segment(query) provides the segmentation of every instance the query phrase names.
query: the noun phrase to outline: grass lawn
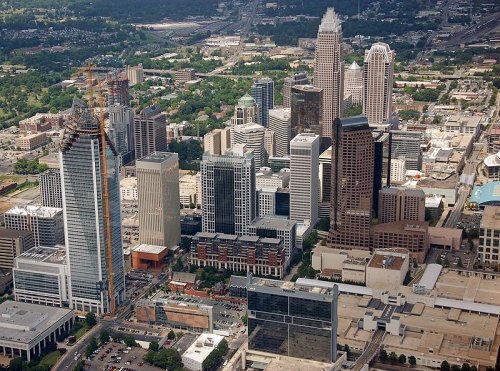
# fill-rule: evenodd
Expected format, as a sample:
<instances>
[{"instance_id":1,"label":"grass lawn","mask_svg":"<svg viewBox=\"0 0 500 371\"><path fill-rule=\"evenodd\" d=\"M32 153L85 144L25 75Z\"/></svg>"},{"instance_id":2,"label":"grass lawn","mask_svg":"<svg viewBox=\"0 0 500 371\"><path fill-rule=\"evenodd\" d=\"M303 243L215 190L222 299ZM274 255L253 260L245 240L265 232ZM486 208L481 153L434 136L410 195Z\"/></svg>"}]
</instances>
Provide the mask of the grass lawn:
<instances>
[{"instance_id":1,"label":"grass lawn","mask_svg":"<svg viewBox=\"0 0 500 371\"><path fill-rule=\"evenodd\" d=\"M84 325L73 334L71 334L77 338L77 341L90 329L87 324L82 324Z\"/></svg>"},{"instance_id":2,"label":"grass lawn","mask_svg":"<svg viewBox=\"0 0 500 371\"><path fill-rule=\"evenodd\" d=\"M61 356L60 352L56 350L56 351L51 352L44 356L41 360L39 365L41 366L45 366L52 367L54 366Z\"/></svg>"}]
</instances>

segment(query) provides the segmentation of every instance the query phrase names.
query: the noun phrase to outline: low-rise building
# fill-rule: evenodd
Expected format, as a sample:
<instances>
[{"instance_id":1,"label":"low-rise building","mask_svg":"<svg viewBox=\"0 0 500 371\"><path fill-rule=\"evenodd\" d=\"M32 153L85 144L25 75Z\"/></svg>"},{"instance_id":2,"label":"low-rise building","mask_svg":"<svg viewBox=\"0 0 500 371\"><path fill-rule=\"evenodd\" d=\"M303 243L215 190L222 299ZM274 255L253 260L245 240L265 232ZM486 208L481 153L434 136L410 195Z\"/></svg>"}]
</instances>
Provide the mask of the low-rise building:
<instances>
[{"instance_id":1,"label":"low-rise building","mask_svg":"<svg viewBox=\"0 0 500 371\"><path fill-rule=\"evenodd\" d=\"M491 155L484 159L485 175L487 177L488 181L500 181L500 150L498 153Z\"/></svg>"},{"instance_id":2,"label":"low-rise building","mask_svg":"<svg viewBox=\"0 0 500 371\"><path fill-rule=\"evenodd\" d=\"M182 362L185 368L192 371L200 371L204 370L203 363L212 352L216 349L219 344L224 338L223 336L211 334L201 334L189 348L183 353L182 358Z\"/></svg>"},{"instance_id":3,"label":"low-rise building","mask_svg":"<svg viewBox=\"0 0 500 371\"><path fill-rule=\"evenodd\" d=\"M482 186L476 185L473 189L469 201L470 208L474 210L484 209L487 206L500 206L500 181L494 181L486 184Z\"/></svg>"},{"instance_id":4,"label":"low-rise building","mask_svg":"<svg viewBox=\"0 0 500 371\"><path fill-rule=\"evenodd\" d=\"M19 121L19 129L21 133L36 133L61 129L63 124L63 119L62 115L58 114L42 113L38 113L33 116L29 118Z\"/></svg>"},{"instance_id":5,"label":"low-rise building","mask_svg":"<svg viewBox=\"0 0 500 371\"><path fill-rule=\"evenodd\" d=\"M120 180L120 197L121 201L137 201L138 199L137 178L135 177L127 177Z\"/></svg>"},{"instance_id":6,"label":"low-rise building","mask_svg":"<svg viewBox=\"0 0 500 371\"><path fill-rule=\"evenodd\" d=\"M169 283L169 287L172 292L184 292L193 288L196 282L196 274L192 273L182 272L174 272L171 280Z\"/></svg>"},{"instance_id":7,"label":"low-rise building","mask_svg":"<svg viewBox=\"0 0 500 371\"><path fill-rule=\"evenodd\" d=\"M175 75L175 84L178 85L182 85L189 81L195 80L196 77L194 69L188 68L184 69L176 70Z\"/></svg>"},{"instance_id":8,"label":"low-rise building","mask_svg":"<svg viewBox=\"0 0 500 371\"><path fill-rule=\"evenodd\" d=\"M38 148L48 143L48 139L45 133L35 133L22 136L15 139L15 145L21 150L30 151L34 149Z\"/></svg>"},{"instance_id":9,"label":"low-rise building","mask_svg":"<svg viewBox=\"0 0 500 371\"><path fill-rule=\"evenodd\" d=\"M196 175L184 174L186 175L181 176L179 180L179 194L180 200L179 198L180 203L183 207L188 208L194 205L196 206L198 202L197 184L197 180Z\"/></svg>"},{"instance_id":10,"label":"low-rise building","mask_svg":"<svg viewBox=\"0 0 500 371\"><path fill-rule=\"evenodd\" d=\"M392 249L384 249L375 251L366 268L366 283L367 287L376 288L387 290L397 290L401 284L402 285L409 270L409 254L408 250L396 248Z\"/></svg>"},{"instance_id":11,"label":"low-rise building","mask_svg":"<svg viewBox=\"0 0 500 371\"><path fill-rule=\"evenodd\" d=\"M141 244L131 249L132 259L132 268L142 270L160 270L164 267L165 263L164 259L165 259L168 253L168 247L164 246L158 246L146 244Z\"/></svg>"}]
</instances>

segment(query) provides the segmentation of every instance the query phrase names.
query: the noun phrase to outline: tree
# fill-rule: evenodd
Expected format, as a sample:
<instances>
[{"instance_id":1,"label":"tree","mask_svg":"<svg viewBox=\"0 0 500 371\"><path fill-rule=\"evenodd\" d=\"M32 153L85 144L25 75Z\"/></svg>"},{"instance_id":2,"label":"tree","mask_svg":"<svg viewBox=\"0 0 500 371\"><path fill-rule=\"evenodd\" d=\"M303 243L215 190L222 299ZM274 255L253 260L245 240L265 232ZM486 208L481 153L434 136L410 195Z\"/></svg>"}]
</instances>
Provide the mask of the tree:
<instances>
[{"instance_id":1,"label":"tree","mask_svg":"<svg viewBox=\"0 0 500 371\"><path fill-rule=\"evenodd\" d=\"M248 313L245 313L241 318L243 324L246 326L248 322Z\"/></svg>"},{"instance_id":2,"label":"tree","mask_svg":"<svg viewBox=\"0 0 500 371\"><path fill-rule=\"evenodd\" d=\"M72 370L73 371L80 371L84 370L84 365L85 365L83 360L78 361L77 363Z\"/></svg>"},{"instance_id":3,"label":"tree","mask_svg":"<svg viewBox=\"0 0 500 371\"><path fill-rule=\"evenodd\" d=\"M172 330L170 330L167 336L168 340L174 340L176 337L175 332Z\"/></svg>"},{"instance_id":4,"label":"tree","mask_svg":"<svg viewBox=\"0 0 500 371\"><path fill-rule=\"evenodd\" d=\"M471 366L467 363L463 363L461 367L461 371L471 371Z\"/></svg>"},{"instance_id":5,"label":"tree","mask_svg":"<svg viewBox=\"0 0 500 371\"><path fill-rule=\"evenodd\" d=\"M93 313L90 312L86 314L85 319L86 324L91 328L92 327L97 324L96 318L94 313Z\"/></svg>"},{"instance_id":6,"label":"tree","mask_svg":"<svg viewBox=\"0 0 500 371\"><path fill-rule=\"evenodd\" d=\"M149 346L149 350L153 351L155 352L159 350L159 346L158 342L154 341L152 341Z\"/></svg>"},{"instance_id":7,"label":"tree","mask_svg":"<svg viewBox=\"0 0 500 371\"><path fill-rule=\"evenodd\" d=\"M398 357L396 353L395 352L391 352L389 355L389 362L390 360L391 364L394 364L398 362Z\"/></svg>"},{"instance_id":8,"label":"tree","mask_svg":"<svg viewBox=\"0 0 500 371\"><path fill-rule=\"evenodd\" d=\"M23 368L23 359L19 357L15 357L17 358L12 359L9 364L10 370L15 371L21 371Z\"/></svg>"},{"instance_id":9,"label":"tree","mask_svg":"<svg viewBox=\"0 0 500 371\"><path fill-rule=\"evenodd\" d=\"M400 354L398 358L398 362L401 364L406 364L407 359L405 355L404 354Z\"/></svg>"},{"instance_id":10,"label":"tree","mask_svg":"<svg viewBox=\"0 0 500 371\"><path fill-rule=\"evenodd\" d=\"M106 343L110 341L110 337L109 332L105 330L101 330L100 333L99 337L101 344L102 344Z\"/></svg>"},{"instance_id":11,"label":"tree","mask_svg":"<svg viewBox=\"0 0 500 371\"><path fill-rule=\"evenodd\" d=\"M381 349L380 352L379 357L381 362L384 363L388 361L388 355L386 350L385 349Z\"/></svg>"},{"instance_id":12,"label":"tree","mask_svg":"<svg viewBox=\"0 0 500 371\"><path fill-rule=\"evenodd\" d=\"M349 354L350 349L347 343L346 345L345 343L344 347L344 351L348 354Z\"/></svg>"},{"instance_id":13,"label":"tree","mask_svg":"<svg viewBox=\"0 0 500 371\"><path fill-rule=\"evenodd\" d=\"M90 341L86 348L85 352L84 353L85 357L89 357L98 347L98 344L96 338L92 336Z\"/></svg>"},{"instance_id":14,"label":"tree","mask_svg":"<svg viewBox=\"0 0 500 371\"><path fill-rule=\"evenodd\" d=\"M412 354L410 357L409 355L408 362L412 368L413 367L415 366L417 362L415 357Z\"/></svg>"},{"instance_id":15,"label":"tree","mask_svg":"<svg viewBox=\"0 0 500 371\"><path fill-rule=\"evenodd\" d=\"M180 355L178 351L172 348L166 349L165 348L156 352L151 350L145 355L144 360L145 361L155 366L172 371L182 368L182 360Z\"/></svg>"},{"instance_id":16,"label":"tree","mask_svg":"<svg viewBox=\"0 0 500 371\"><path fill-rule=\"evenodd\" d=\"M441 364L440 369L442 371L449 371L451 370L450 365L445 359Z\"/></svg>"}]
</instances>

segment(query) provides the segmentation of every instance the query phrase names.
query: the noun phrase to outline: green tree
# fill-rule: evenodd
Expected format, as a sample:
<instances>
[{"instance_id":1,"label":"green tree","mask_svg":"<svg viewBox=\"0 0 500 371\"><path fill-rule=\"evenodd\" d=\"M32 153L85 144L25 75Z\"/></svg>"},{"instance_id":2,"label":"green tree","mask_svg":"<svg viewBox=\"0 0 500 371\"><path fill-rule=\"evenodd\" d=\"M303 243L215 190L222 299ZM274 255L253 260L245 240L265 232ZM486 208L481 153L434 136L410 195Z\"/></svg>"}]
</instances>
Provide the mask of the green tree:
<instances>
[{"instance_id":1,"label":"green tree","mask_svg":"<svg viewBox=\"0 0 500 371\"><path fill-rule=\"evenodd\" d=\"M159 350L159 346L158 342L154 341L152 341L149 345L149 350L150 350L155 352Z\"/></svg>"},{"instance_id":2,"label":"green tree","mask_svg":"<svg viewBox=\"0 0 500 371\"><path fill-rule=\"evenodd\" d=\"M396 364L398 361L398 357L396 353L395 352L391 352L389 355L389 360L391 363L392 364Z\"/></svg>"},{"instance_id":3,"label":"green tree","mask_svg":"<svg viewBox=\"0 0 500 371\"><path fill-rule=\"evenodd\" d=\"M451 371L461 371L461 367L459 365L453 364L451 367Z\"/></svg>"},{"instance_id":4,"label":"green tree","mask_svg":"<svg viewBox=\"0 0 500 371\"><path fill-rule=\"evenodd\" d=\"M17 357L13 359L12 359L9 364L10 370L15 371L20 371L23 369L23 365L24 363L22 358L18 357Z\"/></svg>"},{"instance_id":5,"label":"green tree","mask_svg":"<svg viewBox=\"0 0 500 371\"><path fill-rule=\"evenodd\" d=\"M417 361L415 357L413 355L409 356L408 361L408 362L412 368L413 367L416 366Z\"/></svg>"},{"instance_id":6,"label":"green tree","mask_svg":"<svg viewBox=\"0 0 500 371\"><path fill-rule=\"evenodd\" d=\"M440 370L443 371L449 371L451 370L450 365L445 359L441 364L440 366Z\"/></svg>"},{"instance_id":7,"label":"green tree","mask_svg":"<svg viewBox=\"0 0 500 371\"><path fill-rule=\"evenodd\" d=\"M101 330L100 333L99 337L101 344L102 344L106 343L110 341L110 336L108 331L106 330Z\"/></svg>"},{"instance_id":8,"label":"green tree","mask_svg":"<svg viewBox=\"0 0 500 371\"><path fill-rule=\"evenodd\" d=\"M461 371L471 371L471 366L467 363L463 363L461 367Z\"/></svg>"},{"instance_id":9,"label":"green tree","mask_svg":"<svg viewBox=\"0 0 500 371\"><path fill-rule=\"evenodd\" d=\"M170 330L167 336L168 339L170 340L174 340L176 337L175 332L172 330Z\"/></svg>"},{"instance_id":10,"label":"green tree","mask_svg":"<svg viewBox=\"0 0 500 371\"><path fill-rule=\"evenodd\" d=\"M248 313L245 313L241 318L243 324L246 326L248 322Z\"/></svg>"},{"instance_id":11,"label":"green tree","mask_svg":"<svg viewBox=\"0 0 500 371\"><path fill-rule=\"evenodd\" d=\"M90 341L86 348L85 352L84 353L85 357L89 357L98 347L98 344L96 338L92 336Z\"/></svg>"},{"instance_id":12,"label":"green tree","mask_svg":"<svg viewBox=\"0 0 500 371\"><path fill-rule=\"evenodd\" d=\"M381 362L384 363L388 361L388 355L386 350L385 349L381 349L380 352L379 357Z\"/></svg>"},{"instance_id":13,"label":"green tree","mask_svg":"<svg viewBox=\"0 0 500 371\"><path fill-rule=\"evenodd\" d=\"M84 369L84 365L85 365L83 360L78 361L77 363L72 370L73 371L83 371Z\"/></svg>"},{"instance_id":14,"label":"green tree","mask_svg":"<svg viewBox=\"0 0 500 371\"><path fill-rule=\"evenodd\" d=\"M405 355L404 354L400 354L398 358L398 362L401 364L406 364L407 359Z\"/></svg>"},{"instance_id":15,"label":"green tree","mask_svg":"<svg viewBox=\"0 0 500 371\"><path fill-rule=\"evenodd\" d=\"M85 319L86 324L91 328L91 327L95 326L97 322L96 319L95 314L91 312L90 312L86 314Z\"/></svg>"},{"instance_id":16,"label":"green tree","mask_svg":"<svg viewBox=\"0 0 500 371\"><path fill-rule=\"evenodd\" d=\"M165 348L155 352L150 349L144 358L145 361L153 365L169 371L173 371L182 368L182 360L180 355L178 351L172 348L166 349Z\"/></svg>"}]
</instances>

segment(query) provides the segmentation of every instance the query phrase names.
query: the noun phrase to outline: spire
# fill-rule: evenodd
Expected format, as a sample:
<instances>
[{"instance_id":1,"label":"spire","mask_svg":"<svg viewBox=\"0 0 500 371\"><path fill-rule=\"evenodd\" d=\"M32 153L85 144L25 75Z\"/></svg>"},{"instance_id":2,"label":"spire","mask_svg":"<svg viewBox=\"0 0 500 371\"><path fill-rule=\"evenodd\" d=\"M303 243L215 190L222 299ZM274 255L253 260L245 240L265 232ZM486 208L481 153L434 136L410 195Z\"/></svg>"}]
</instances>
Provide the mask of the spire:
<instances>
[{"instance_id":1,"label":"spire","mask_svg":"<svg viewBox=\"0 0 500 371\"><path fill-rule=\"evenodd\" d=\"M328 8L322 19L321 23L319 27L319 32L326 32L328 31L333 32L337 32L341 31L341 27L340 20L334 10L334 8Z\"/></svg>"},{"instance_id":2,"label":"spire","mask_svg":"<svg viewBox=\"0 0 500 371\"><path fill-rule=\"evenodd\" d=\"M352 61L354 62L350 65L349 69L352 70L359 70L362 68L355 62L357 61Z\"/></svg>"}]
</instances>

